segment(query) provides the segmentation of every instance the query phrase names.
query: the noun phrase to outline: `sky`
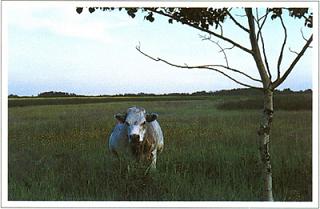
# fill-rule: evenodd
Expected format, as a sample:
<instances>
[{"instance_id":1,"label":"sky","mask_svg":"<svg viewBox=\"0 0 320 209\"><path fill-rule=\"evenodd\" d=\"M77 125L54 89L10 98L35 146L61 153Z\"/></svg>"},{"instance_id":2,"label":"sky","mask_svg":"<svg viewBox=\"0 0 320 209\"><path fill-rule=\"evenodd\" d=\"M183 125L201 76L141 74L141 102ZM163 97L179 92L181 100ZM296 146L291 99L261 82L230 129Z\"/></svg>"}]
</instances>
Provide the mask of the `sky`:
<instances>
[{"instance_id":1,"label":"sky","mask_svg":"<svg viewBox=\"0 0 320 209\"><path fill-rule=\"evenodd\" d=\"M152 23L146 21L141 14L133 19L123 12L105 12L97 11L91 14L86 10L81 14L76 13L74 5L61 3L53 5L40 2L11 2L5 1L3 5L3 30L7 33L8 87L8 94L14 94L28 96L48 91L60 91L85 95L93 95L135 93L143 92L160 94L165 93L181 92L189 93L199 91L212 91L243 87L218 73L202 69L179 69L160 62L156 62L144 56L135 49L138 44L144 52L155 57L159 57L180 65L189 65L226 64L223 53L219 52L220 48L212 42L203 40L199 37L207 34L178 23L169 24L165 17L155 16L156 20ZM308 49L293 71L279 89L288 88L295 90L302 90L312 88L312 50ZM301 36L301 27L305 36L309 37L313 30L303 27L303 20L284 18L288 31L288 39L284 54L282 74L290 64L296 55L289 51L289 47L293 50L298 51L302 48L305 42ZM276 65L284 35L280 21L268 21L264 27L263 32L269 63L274 76L276 76ZM229 66L245 72L256 78L260 78L251 56L240 50L234 48L226 51ZM236 26L228 18L223 26L223 34L250 48L247 34ZM241 9L232 9L233 13L243 25L247 26L245 17L237 16L243 14ZM249 84L261 87L260 83L253 82L237 75L230 74L236 78ZM231 45L220 40L219 44L223 47L231 47ZM260 8L259 12L261 16L265 8Z\"/></svg>"}]
</instances>

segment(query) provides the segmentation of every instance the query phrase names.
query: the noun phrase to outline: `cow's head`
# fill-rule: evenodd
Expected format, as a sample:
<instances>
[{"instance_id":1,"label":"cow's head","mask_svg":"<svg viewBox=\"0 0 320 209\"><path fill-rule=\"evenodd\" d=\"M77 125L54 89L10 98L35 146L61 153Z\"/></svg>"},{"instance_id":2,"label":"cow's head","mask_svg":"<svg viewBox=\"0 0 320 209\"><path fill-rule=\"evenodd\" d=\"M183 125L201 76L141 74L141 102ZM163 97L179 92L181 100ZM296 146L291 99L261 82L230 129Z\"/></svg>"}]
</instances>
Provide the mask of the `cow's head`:
<instances>
[{"instance_id":1,"label":"cow's head","mask_svg":"<svg viewBox=\"0 0 320 209\"><path fill-rule=\"evenodd\" d=\"M128 108L127 112L124 114L119 113L115 115L115 118L119 121L117 122L124 123L127 127L127 132L130 145L131 144L139 144L143 142L146 131L147 124L146 123L156 120L158 115L154 113L150 113L150 114L146 113L145 109L144 108L136 107L130 107L132 108Z\"/></svg>"}]
</instances>

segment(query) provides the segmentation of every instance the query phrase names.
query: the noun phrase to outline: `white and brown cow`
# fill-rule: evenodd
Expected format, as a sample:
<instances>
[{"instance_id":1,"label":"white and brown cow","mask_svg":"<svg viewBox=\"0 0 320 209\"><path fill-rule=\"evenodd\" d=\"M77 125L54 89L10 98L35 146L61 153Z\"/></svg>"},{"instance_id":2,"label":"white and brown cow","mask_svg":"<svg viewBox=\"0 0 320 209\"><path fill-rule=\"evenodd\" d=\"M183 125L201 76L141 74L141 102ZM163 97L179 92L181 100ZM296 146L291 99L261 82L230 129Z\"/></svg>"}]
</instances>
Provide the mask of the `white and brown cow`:
<instances>
[{"instance_id":1,"label":"white and brown cow","mask_svg":"<svg viewBox=\"0 0 320 209\"><path fill-rule=\"evenodd\" d=\"M119 113L115 115L118 123L117 123L112 132L109 139L109 148L111 152L118 156L122 155L132 156L138 160L146 160L150 162L150 164L147 170L152 169L152 170L156 169L157 154L162 152L164 144L164 140L162 131L159 124L156 119L157 119L158 115L154 113L146 113L145 109L140 107L132 107L128 108L127 112L123 114Z\"/></svg>"}]
</instances>

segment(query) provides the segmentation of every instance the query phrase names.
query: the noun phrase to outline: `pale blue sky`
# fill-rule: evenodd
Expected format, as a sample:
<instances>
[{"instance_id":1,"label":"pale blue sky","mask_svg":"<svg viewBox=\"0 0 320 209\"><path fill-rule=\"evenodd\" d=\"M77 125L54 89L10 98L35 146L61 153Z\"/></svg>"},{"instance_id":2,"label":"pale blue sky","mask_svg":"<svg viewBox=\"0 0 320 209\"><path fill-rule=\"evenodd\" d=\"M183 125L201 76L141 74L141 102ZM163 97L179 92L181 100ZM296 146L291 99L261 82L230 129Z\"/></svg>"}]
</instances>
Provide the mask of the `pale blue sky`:
<instances>
[{"instance_id":1,"label":"pale blue sky","mask_svg":"<svg viewBox=\"0 0 320 209\"><path fill-rule=\"evenodd\" d=\"M3 8L5 12L3 18L4 25L8 30L8 76L9 94L28 95L36 95L41 92L48 91L60 91L91 95L127 93L157 93L209 91L242 87L213 71L176 69L163 63L155 62L140 54L135 48L140 42L143 50L156 57L161 57L178 64L198 65L205 64L225 64L223 55L217 46L207 41L203 41L198 37L205 34L179 23L168 24L166 18L157 16L155 22L151 24L139 16L133 19L123 12L96 12L90 15L86 10L80 15L76 13L74 6L59 4L53 6L38 2L28 3L27 7L19 3L3 2ZM279 89L290 88L296 90L312 88L312 51L308 50L286 81ZM283 67L287 67L296 55L288 51L288 46L297 51L301 49L304 43L300 33L301 26L307 37L311 34L311 30L303 27L303 20L299 21L287 17L285 21L289 30L288 44L285 50ZM275 69L283 37L280 21L276 20L265 25L264 36L271 66ZM239 50L227 51L230 66L244 71L253 76L259 78L252 57ZM225 24L224 35L235 39L249 48L246 33L236 28L229 19ZM240 17L242 23L246 26L245 18ZM231 45L218 41L224 46L228 47ZM237 14L241 12L234 10Z\"/></svg>"}]
</instances>

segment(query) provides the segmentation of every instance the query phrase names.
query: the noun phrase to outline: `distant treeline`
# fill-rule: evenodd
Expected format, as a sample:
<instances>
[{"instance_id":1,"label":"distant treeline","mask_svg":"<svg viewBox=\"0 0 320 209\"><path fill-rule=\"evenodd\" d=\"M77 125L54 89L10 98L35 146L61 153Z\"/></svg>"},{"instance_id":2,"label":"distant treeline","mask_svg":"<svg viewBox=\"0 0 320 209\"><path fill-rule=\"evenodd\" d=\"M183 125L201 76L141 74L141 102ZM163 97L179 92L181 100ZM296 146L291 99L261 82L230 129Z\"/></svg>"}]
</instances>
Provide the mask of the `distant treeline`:
<instances>
[{"instance_id":1,"label":"distant treeline","mask_svg":"<svg viewBox=\"0 0 320 209\"><path fill-rule=\"evenodd\" d=\"M135 93L130 93L111 95L99 95L96 97L132 97L159 96L216 96L214 95L221 96L235 96L240 95L238 96L244 95L248 96L255 95L261 95L261 90L257 89L247 88L238 88L236 89L223 90L215 91L208 91L210 92L204 91L199 91L191 93L171 93L163 94L145 93L140 92L142 93L133 94ZM53 91L48 91L50 92L44 92L40 93L35 97L87 97L84 95L78 95L74 93L70 93ZM279 90L275 90L275 94L285 94L308 93L312 93L311 89L297 91L293 91L289 88L285 88L287 89ZM26 97L24 96L19 96L14 94L10 94L8 98L13 98Z\"/></svg>"},{"instance_id":2,"label":"distant treeline","mask_svg":"<svg viewBox=\"0 0 320 209\"><path fill-rule=\"evenodd\" d=\"M47 92L44 92L40 93L35 97L83 97L83 95L78 95L74 93L70 93L57 91L51 91ZM27 97L25 96L20 96L13 94L11 94L7 97L12 98ZM30 96L33 97L35 96Z\"/></svg>"},{"instance_id":3,"label":"distant treeline","mask_svg":"<svg viewBox=\"0 0 320 209\"><path fill-rule=\"evenodd\" d=\"M38 97L70 97L81 96L79 95L74 94L76 93L71 93L61 92L51 91L49 92L43 92L38 94Z\"/></svg>"}]
</instances>

